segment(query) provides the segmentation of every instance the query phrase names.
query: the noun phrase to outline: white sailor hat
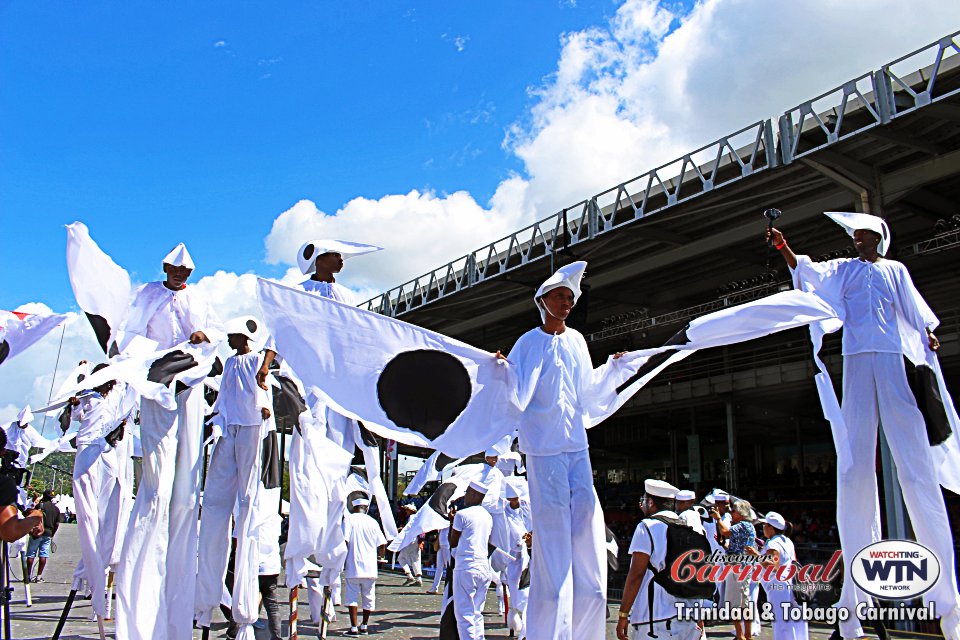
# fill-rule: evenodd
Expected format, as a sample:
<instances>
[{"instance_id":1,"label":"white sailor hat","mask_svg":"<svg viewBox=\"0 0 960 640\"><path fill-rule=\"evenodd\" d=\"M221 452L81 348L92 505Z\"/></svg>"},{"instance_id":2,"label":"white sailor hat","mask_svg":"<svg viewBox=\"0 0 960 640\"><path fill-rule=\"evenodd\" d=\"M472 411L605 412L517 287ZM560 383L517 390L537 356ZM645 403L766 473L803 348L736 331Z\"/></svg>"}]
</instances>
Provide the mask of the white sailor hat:
<instances>
[{"instance_id":1,"label":"white sailor hat","mask_svg":"<svg viewBox=\"0 0 960 640\"><path fill-rule=\"evenodd\" d=\"M696 495L693 491L689 490L682 490L678 491L675 497L675 500L680 501L690 501L696 499Z\"/></svg>"},{"instance_id":2,"label":"white sailor hat","mask_svg":"<svg viewBox=\"0 0 960 640\"><path fill-rule=\"evenodd\" d=\"M262 332L262 326L259 320L253 316L241 316L229 320L225 325L225 331L227 335L233 334L237 334L245 336L252 342L258 342Z\"/></svg>"},{"instance_id":3,"label":"white sailor hat","mask_svg":"<svg viewBox=\"0 0 960 640\"><path fill-rule=\"evenodd\" d=\"M416 505L412 503L408 503L408 504L401 505L401 508L405 508L409 510L413 513L417 513L417 507Z\"/></svg>"},{"instance_id":4,"label":"white sailor hat","mask_svg":"<svg viewBox=\"0 0 960 640\"><path fill-rule=\"evenodd\" d=\"M723 491L718 491L713 492L713 497L715 502L729 502L729 494Z\"/></svg>"},{"instance_id":5,"label":"white sailor hat","mask_svg":"<svg viewBox=\"0 0 960 640\"><path fill-rule=\"evenodd\" d=\"M674 499L678 491L676 487L664 481L653 479L647 479L644 483L645 492L649 496Z\"/></svg>"},{"instance_id":6,"label":"white sailor hat","mask_svg":"<svg viewBox=\"0 0 960 640\"><path fill-rule=\"evenodd\" d=\"M367 506L370 504L370 500L365 498L357 498L352 501L352 506L356 507L361 506Z\"/></svg>"},{"instance_id":7,"label":"white sailor hat","mask_svg":"<svg viewBox=\"0 0 960 640\"><path fill-rule=\"evenodd\" d=\"M881 238L878 248L879 255L885 255L889 249L891 240L891 233L885 220L877 216L864 213L838 212L825 212L825 215L844 228L852 238L855 230L863 229L878 233Z\"/></svg>"},{"instance_id":8,"label":"white sailor hat","mask_svg":"<svg viewBox=\"0 0 960 640\"><path fill-rule=\"evenodd\" d=\"M783 516L778 513L772 511L767 513L763 520L763 522L769 525L778 531L782 531L786 529L786 522Z\"/></svg>"},{"instance_id":9,"label":"white sailor hat","mask_svg":"<svg viewBox=\"0 0 960 640\"><path fill-rule=\"evenodd\" d=\"M297 258L299 268L304 275L312 274L317 269L315 264L317 257L326 253L338 253L345 260L352 257L382 250L381 247L339 240L320 239L308 242L300 247Z\"/></svg>"},{"instance_id":10,"label":"white sailor hat","mask_svg":"<svg viewBox=\"0 0 960 640\"><path fill-rule=\"evenodd\" d=\"M501 454L496 448L490 447L484 452L484 457L495 457L499 458Z\"/></svg>"},{"instance_id":11,"label":"white sailor hat","mask_svg":"<svg viewBox=\"0 0 960 640\"><path fill-rule=\"evenodd\" d=\"M177 267L185 267L192 270L195 268L194 263L183 242L181 242L169 252L162 262L162 263Z\"/></svg>"},{"instance_id":12,"label":"white sailor hat","mask_svg":"<svg viewBox=\"0 0 960 640\"><path fill-rule=\"evenodd\" d=\"M573 292L574 304L576 304L581 294L581 281L588 263L584 261L576 261L559 269L540 285L534 297L535 304L540 312L542 320L546 321L546 313L542 307L539 299L546 294L554 289L561 287L569 288Z\"/></svg>"},{"instance_id":13,"label":"white sailor hat","mask_svg":"<svg viewBox=\"0 0 960 640\"><path fill-rule=\"evenodd\" d=\"M520 496L517 488L511 483L507 482L505 488L506 498L508 499L519 498Z\"/></svg>"},{"instance_id":14,"label":"white sailor hat","mask_svg":"<svg viewBox=\"0 0 960 640\"><path fill-rule=\"evenodd\" d=\"M473 489L478 492L482 494L486 495L488 490L487 486L475 480L471 480L469 484L469 488Z\"/></svg>"}]
</instances>

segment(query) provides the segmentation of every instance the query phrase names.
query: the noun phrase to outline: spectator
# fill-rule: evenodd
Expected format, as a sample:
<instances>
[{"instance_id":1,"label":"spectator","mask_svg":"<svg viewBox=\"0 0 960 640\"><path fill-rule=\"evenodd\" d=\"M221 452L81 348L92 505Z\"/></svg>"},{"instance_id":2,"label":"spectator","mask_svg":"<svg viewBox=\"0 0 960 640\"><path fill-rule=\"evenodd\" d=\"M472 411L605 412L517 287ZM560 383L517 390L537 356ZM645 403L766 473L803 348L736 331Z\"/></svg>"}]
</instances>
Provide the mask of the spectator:
<instances>
[{"instance_id":1,"label":"spectator","mask_svg":"<svg viewBox=\"0 0 960 640\"><path fill-rule=\"evenodd\" d=\"M742 556L747 554L746 548L754 543L756 536L756 530L750 520L752 509L750 503L745 500L738 500L732 505L731 512L732 524L728 526L722 519L720 512L716 507L710 510L710 515L716 523L718 534L729 539L726 552L728 556ZM748 640L752 637L750 615L747 611L753 612L749 594L750 580L740 581L732 571L724 581L724 601L730 608L743 610L744 622L734 621L737 640Z\"/></svg>"},{"instance_id":2,"label":"spectator","mask_svg":"<svg viewBox=\"0 0 960 640\"><path fill-rule=\"evenodd\" d=\"M50 553L52 540L59 526L60 520L60 512L53 500L56 494L52 489L47 489L43 494L42 500L39 506L39 510L42 514L43 528L39 535L31 531L31 537L27 549L27 566L28 576L32 574L33 562L35 557L39 556L38 574L30 581L35 582L43 582L42 576Z\"/></svg>"}]
</instances>

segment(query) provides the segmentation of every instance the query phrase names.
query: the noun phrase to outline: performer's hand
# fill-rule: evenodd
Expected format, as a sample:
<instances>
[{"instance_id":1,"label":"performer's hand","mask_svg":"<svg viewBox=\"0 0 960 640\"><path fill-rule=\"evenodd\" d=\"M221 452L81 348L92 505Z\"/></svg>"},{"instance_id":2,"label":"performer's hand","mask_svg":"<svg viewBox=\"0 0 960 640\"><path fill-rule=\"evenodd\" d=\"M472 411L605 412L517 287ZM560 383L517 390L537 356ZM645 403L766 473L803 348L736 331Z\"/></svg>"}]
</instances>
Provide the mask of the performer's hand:
<instances>
[{"instance_id":1,"label":"performer's hand","mask_svg":"<svg viewBox=\"0 0 960 640\"><path fill-rule=\"evenodd\" d=\"M494 355L497 360L507 361L507 357L499 350L498 349Z\"/></svg>"},{"instance_id":2,"label":"performer's hand","mask_svg":"<svg viewBox=\"0 0 960 640\"><path fill-rule=\"evenodd\" d=\"M271 413L270 409L266 408L267 407L262 407L261 410L261 414L263 419L266 420L270 418L272 414Z\"/></svg>"},{"instance_id":3,"label":"performer's hand","mask_svg":"<svg viewBox=\"0 0 960 640\"><path fill-rule=\"evenodd\" d=\"M928 341L930 350L935 352L940 349L940 343L938 339L932 332L928 332Z\"/></svg>"},{"instance_id":4,"label":"performer's hand","mask_svg":"<svg viewBox=\"0 0 960 640\"><path fill-rule=\"evenodd\" d=\"M79 360L78 366L81 365L87 364L89 362L86 360L81 360L80 362Z\"/></svg>"},{"instance_id":5,"label":"performer's hand","mask_svg":"<svg viewBox=\"0 0 960 640\"><path fill-rule=\"evenodd\" d=\"M617 360L627 353L626 351L621 351L612 355L613 360Z\"/></svg>"},{"instance_id":6,"label":"performer's hand","mask_svg":"<svg viewBox=\"0 0 960 640\"><path fill-rule=\"evenodd\" d=\"M769 243L770 241L775 247L782 245L785 241L783 234L778 229L774 228L768 228L765 232L765 241Z\"/></svg>"},{"instance_id":7,"label":"performer's hand","mask_svg":"<svg viewBox=\"0 0 960 640\"><path fill-rule=\"evenodd\" d=\"M616 629L616 633L618 640L629 640L628 631L628 620L621 617L618 621Z\"/></svg>"},{"instance_id":8,"label":"performer's hand","mask_svg":"<svg viewBox=\"0 0 960 640\"><path fill-rule=\"evenodd\" d=\"M719 511L714 507L709 510L709 514L711 518L715 520L719 520L720 516Z\"/></svg>"},{"instance_id":9,"label":"performer's hand","mask_svg":"<svg viewBox=\"0 0 960 640\"><path fill-rule=\"evenodd\" d=\"M268 388L266 383L266 379L269 374L269 369L265 366L261 366L256 375L257 385L262 389L267 390Z\"/></svg>"},{"instance_id":10,"label":"performer's hand","mask_svg":"<svg viewBox=\"0 0 960 640\"><path fill-rule=\"evenodd\" d=\"M78 406L80 403L79 399L75 396L71 396L68 401L71 406Z\"/></svg>"},{"instance_id":11,"label":"performer's hand","mask_svg":"<svg viewBox=\"0 0 960 640\"><path fill-rule=\"evenodd\" d=\"M195 345L199 344L203 342L210 342L207 336L201 331L196 331L191 334L189 340L190 343Z\"/></svg>"}]
</instances>

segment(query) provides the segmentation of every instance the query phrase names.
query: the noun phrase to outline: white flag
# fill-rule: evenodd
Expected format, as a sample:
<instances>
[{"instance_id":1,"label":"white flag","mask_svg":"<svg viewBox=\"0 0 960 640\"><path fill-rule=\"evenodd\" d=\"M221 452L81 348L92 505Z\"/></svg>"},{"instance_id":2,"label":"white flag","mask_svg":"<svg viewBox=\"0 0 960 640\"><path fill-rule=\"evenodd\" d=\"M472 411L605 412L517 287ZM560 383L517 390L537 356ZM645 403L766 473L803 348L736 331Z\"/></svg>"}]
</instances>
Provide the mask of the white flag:
<instances>
[{"instance_id":1,"label":"white flag","mask_svg":"<svg viewBox=\"0 0 960 640\"><path fill-rule=\"evenodd\" d=\"M65 321L70 321L74 318L74 314L52 314L46 315L4 311L0 311L0 365L24 351Z\"/></svg>"},{"instance_id":2,"label":"white flag","mask_svg":"<svg viewBox=\"0 0 960 640\"><path fill-rule=\"evenodd\" d=\"M327 404L342 415L362 421L367 428L381 436L412 445L433 448L456 458L480 452L515 430L519 413L515 403L515 375L490 353L413 325L262 279L258 281L258 294L264 319L285 358L307 386L316 389Z\"/></svg>"},{"instance_id":3,"label":"white flag","mask_svg":"<svg viewBox=\"0 0 960 640\"><path fill-rule=\"evenodd\" d=\"M87 227L80 221L67 226L67 264L69 277L78 305L86 314L93 328L101 348L108 354L110 346L115 340L131 302L132 292L130 278L127 272L113 261L90 237Z\"/></svg>"}]
</instances>

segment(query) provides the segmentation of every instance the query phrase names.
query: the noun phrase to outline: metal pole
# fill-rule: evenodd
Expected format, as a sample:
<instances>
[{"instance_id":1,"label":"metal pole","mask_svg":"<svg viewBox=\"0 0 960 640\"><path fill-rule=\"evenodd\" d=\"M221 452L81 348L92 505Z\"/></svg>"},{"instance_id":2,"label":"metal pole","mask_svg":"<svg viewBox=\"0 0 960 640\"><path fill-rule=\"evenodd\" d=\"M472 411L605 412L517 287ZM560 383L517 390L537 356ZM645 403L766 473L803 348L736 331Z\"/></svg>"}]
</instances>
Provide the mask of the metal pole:
<instances>
[{"instance_id":1,"label":"metal pole","mask_svg":"<svg viewBox=\"0 0 960 640\"><path fill-rule=\"evenodd\" d=\"M729 485L728 492L733 493L737 492L737 473L736 469L737 457L737 450L734 408L732 401L728 400L726 404L727 439L729 466L728 471L729 475L728 484Z\"/></svg>"},{"instance_id":2,"label":"metal pole","mask_svg":"<svg viewBox=\"0 0 960 640\"><path fill-rule=\"evenodd\" d=\"M72 589L69 594L56 628L51 640L58 640L61 634L77 593L77 589Z\"/></svg>"},{"instance_id":3,"label":"metal pole","mask_svg":"<svg viewBox=\"0 0 960 640\"><path fill-rule=\"evenodd\" d=\"M299 584L290 589L289 594L289 636L290 640L298 640L297 622L298 618L298 602Z\"/></svg>"}]
</instances>

